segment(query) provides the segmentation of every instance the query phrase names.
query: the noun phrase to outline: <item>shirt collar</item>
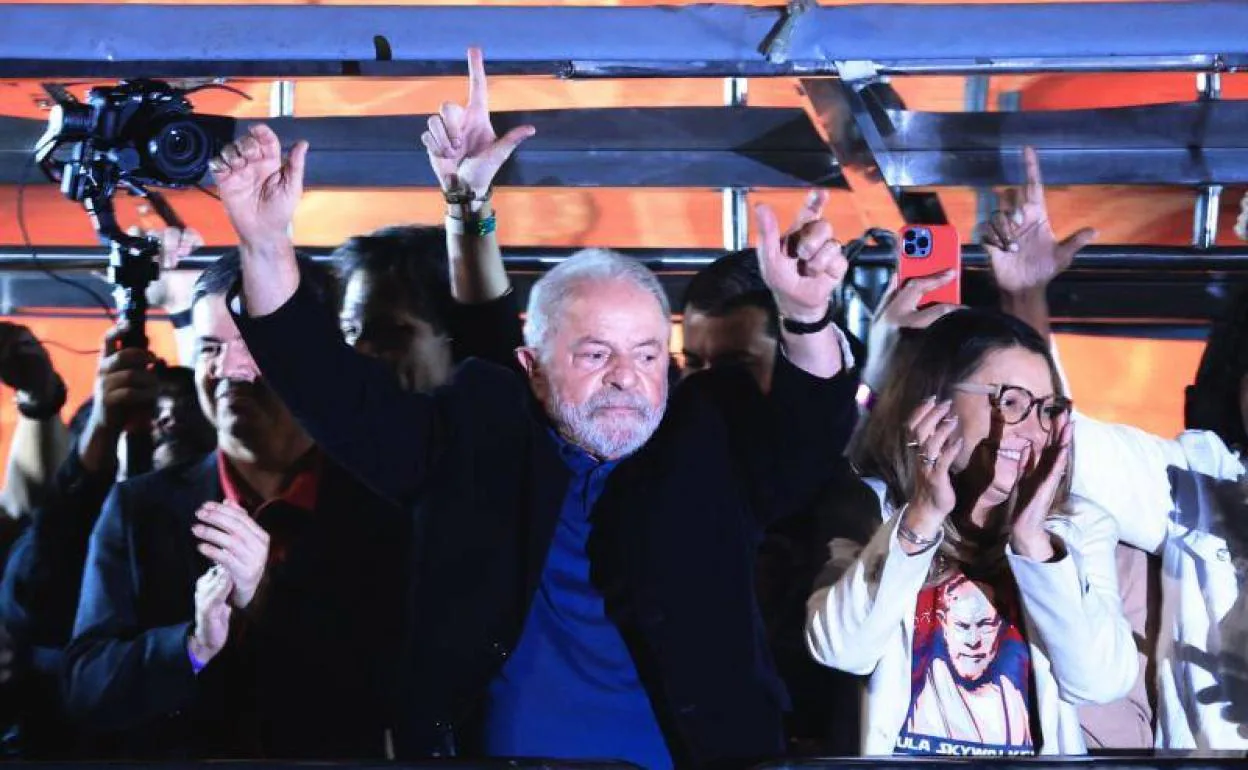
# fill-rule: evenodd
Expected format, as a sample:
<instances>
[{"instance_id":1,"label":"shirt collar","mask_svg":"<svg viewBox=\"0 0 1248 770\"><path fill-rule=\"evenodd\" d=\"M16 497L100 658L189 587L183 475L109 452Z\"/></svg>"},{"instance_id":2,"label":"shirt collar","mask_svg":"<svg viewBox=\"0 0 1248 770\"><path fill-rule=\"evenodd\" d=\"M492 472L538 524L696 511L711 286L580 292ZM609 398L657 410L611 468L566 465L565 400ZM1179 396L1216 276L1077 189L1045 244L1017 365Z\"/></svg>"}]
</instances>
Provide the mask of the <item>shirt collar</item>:
<instances>
[{"instance_id":1,"label":"shirt collar","mask_svg":"<svg viewBox=\"0 0 1248 770\"><path fill-rule=\"evenodd\" d=\"M560 458L570 470L577 474L584 474L600 468L611 470L618 464L619 460L600 461L580 447L572 443L559 434L552 426L549 431L556 444Z\"/></svg>"},{"instance_id":2,"label":"shirt collar","mask_svg":"<svg viewBox=\"0 0 1248 770\"><path fill-rule=\"evenodd\" d=\"M317 505L320 479L323 466L323 455L315 447L303 456L289 469L281 492L276 499L307 512L314 511ZM218 468L220 484L226 499L251 513L272 500L260 500L246 489L235 476L227 457L218 449Z\"/></svg>"}]
</instances>

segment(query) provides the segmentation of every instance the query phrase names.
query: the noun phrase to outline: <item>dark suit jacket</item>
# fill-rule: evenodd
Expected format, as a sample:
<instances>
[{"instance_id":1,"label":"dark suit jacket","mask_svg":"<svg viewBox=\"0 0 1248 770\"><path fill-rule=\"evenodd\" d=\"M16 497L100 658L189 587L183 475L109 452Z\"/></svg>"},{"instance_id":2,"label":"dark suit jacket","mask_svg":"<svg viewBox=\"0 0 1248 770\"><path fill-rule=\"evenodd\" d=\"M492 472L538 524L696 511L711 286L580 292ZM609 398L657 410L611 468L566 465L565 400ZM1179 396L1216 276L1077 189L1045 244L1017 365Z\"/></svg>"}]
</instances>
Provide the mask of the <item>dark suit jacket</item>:
<instances>
[{"instance_id":1,"label":"dark suit jacket","mask_svg":"<svg viewBox=\"0 0 1248 770\"><path fill-rule=\"evenodd\" d=\"M71 637L89 536L113 482L111 474L92 474L85 470L74 447L59 468L45 500L32 516L32 523L13 546L0 587L0 617L13 635L17 657L15 679L8 691L15 705L17 750L24 759L66 759L86 756L90 747L65 719L61 682L62 652Z\"/></svg>"},{"instance_id":2,"label":"dark suit jacket","mask_svg":"<svg viewBox=\"0 0 1248 770\"><path fill-rule=\"evenodd\" d=\"M124 732L126 753L141 757L205 757L376 758L383 756L389 681L393 681L394 645L402 600L404 546L408 537L403 520L345 473L326 461L320 480L315 512L280 508L284 523L258 516L262 527L290 526L296 533L283 563L270 566L264 606L256 617L234 611L228 647L197 676L192 671L185 643L193 623L195 582L211 565L196 550L191 527L202 502L223 499L216 453L196 462L172 467L116 485L93 532L73 639L66 652L68 705L73 713L94 730Z\"/></svg>"},{"instance_id":3,"label":"dark suit jacket","mask_svg":"<svg viewBox=\"0 0 1248 770\"><path fill-rule=\"evenodd\" d=\"M828 381L813 378L782 359L777 364L772 395L765 399L744 371L693 376L674 391L663 425L643 450L617 466L594 512L595 529L589 544L593 579L628 646L677 762L685 766L740 764L781 752L784 691L774 672L754 596L753 562L764 524L810 505L831 473L856 419L855 380L849 372ZM413 572L412 615L420 631L408 641L404 707L398 735L400 754L411 756L449 750L454 729L467 725L518 639L541 573L569 476L527 382L511 371L473 360L458 368L452 382L431 395L403 394L385 369L344 346L331 319L302 288L287 305L265 318L236 317L244 338L268 380L325 451L383 495L413 508L418 564Z\"/></svg>"}]
</instances>

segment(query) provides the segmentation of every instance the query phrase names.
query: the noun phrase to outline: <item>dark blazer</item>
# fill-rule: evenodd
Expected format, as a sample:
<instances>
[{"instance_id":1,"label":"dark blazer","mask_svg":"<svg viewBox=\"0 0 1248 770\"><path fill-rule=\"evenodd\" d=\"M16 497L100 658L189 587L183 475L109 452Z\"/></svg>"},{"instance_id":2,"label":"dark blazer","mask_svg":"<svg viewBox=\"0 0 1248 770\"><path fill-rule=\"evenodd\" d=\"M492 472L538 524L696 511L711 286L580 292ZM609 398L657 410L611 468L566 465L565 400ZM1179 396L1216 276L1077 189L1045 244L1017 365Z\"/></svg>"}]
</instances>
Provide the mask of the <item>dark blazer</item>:
<instances>
[{"instance_id":1,"label":"dark blazer","mask_svg":"<svg viewBox=\"0 0 1248 770\"><path fill-rule=\"evenodd\" d=\"M753 565L761 531L768 522L812 504L842 452L856 418L855 377L849 372L828 381L814 378L780 358L771 396L765 399L744 371L693 376L674 391L660 430L642 450L617 466L594 512L595 530L589 543L592 577L628 646L676 760L681 766L739 765L783 751L781 716L786 697L772 665L754 596ZM416 627L403 657L407 666L398 747L403 757L450 751L457 730L463 754L476 750L462 740L491 683L517 642L541 573L569 478L543 413L525 380L512 371L472 360L458 368L452 382L429 395L404 394L384 368L344 346L332 319L301 289L283 308L264 318L235 318L262 372L322 448L381 494L414 510L416 561L410 610Z\"/></svg>"},{"instance_id":2,"label":"dark blazer","mask_svg":"<svg viewBox=\"0 0 1248 770\"><path fill-rule=\"evenodd\" d=\"M70 638L78 601L89 536L113 482L111 473L93 474L82 467L76 448L72 449L56 473L46 498L32 516L32 522L13 546L0 587L0 617L12 635L17 656L14 680L7 689L15 701L15 750L21 757L33 759L69 759L88 756L87 752L96 748L83 741L65 718L61 678L64 648Z\"/></svg>"},{"instance_id":3,"label":"dark blazer","mask_svg":"<svg viewBox=\"0 0 1248 770\"><path fill-rule=\"evenodd\" d=\"M382 758L388 706L404 580L405 521L330 462L323 464L315 512L276 508L262 511L257 521L269 530L286 525L294 533L285 562L269 567L266 599L258 616L234 611L227 648L197 676L192 671L185 643L193 625L195 581L212 565L197 552L191 527L202 502L223 499L216 453L199 461L172 467L116 485L92 534L73 640L66 651L67 699L71 711L93 730L124 733L125 754L142 757Z\"/></svg>"}]
</instances>

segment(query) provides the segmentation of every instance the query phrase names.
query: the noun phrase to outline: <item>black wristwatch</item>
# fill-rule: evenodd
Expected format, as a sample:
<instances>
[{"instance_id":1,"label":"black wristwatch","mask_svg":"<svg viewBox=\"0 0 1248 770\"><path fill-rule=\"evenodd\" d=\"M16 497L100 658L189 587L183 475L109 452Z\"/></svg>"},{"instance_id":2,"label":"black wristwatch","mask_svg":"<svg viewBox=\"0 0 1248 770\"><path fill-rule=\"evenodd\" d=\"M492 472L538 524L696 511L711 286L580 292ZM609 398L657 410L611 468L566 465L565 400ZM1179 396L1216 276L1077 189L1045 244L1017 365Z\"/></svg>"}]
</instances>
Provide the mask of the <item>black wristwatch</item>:
<instances>
[{"instance_id":1,"label":"black wristwatch","mask_svg":"<svg viewBox=\"0 0 1248 770\"><path fill-rule=\"evenodd\" d=\"M821 331L831 324L834 318L834 309L830 304L823 318L814 322L803 322L781 316L781 323L782 327L786 332L797 335L804 335L813 334Z\"/></svg>"}]
</instances>

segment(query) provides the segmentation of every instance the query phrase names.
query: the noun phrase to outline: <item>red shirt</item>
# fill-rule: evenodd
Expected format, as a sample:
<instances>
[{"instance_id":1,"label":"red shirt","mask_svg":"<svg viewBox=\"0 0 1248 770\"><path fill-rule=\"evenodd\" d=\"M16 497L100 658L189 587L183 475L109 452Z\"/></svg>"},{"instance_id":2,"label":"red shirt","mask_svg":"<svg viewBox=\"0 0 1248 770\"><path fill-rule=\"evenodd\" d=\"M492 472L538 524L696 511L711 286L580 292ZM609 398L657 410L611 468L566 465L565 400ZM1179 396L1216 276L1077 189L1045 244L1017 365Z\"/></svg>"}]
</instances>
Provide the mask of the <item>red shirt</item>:
<instances>
[{"instance_id":1,"label":"red shirt","mask_svg":"<svg viewBox=\"0 0 1248 770\"><path fill-rule=\"evenodd\" d=\"M218 450L218 462L219 478L225 499L249 512L253 518L270 536L269 564L284 561L289 545L298 523L289 520L292 513L313 513L316 508L324 459L321 451L313 449L300 458L289 470L278 497L262 501L237 479L227 457Z\"/></svg>"}]
</instances>

